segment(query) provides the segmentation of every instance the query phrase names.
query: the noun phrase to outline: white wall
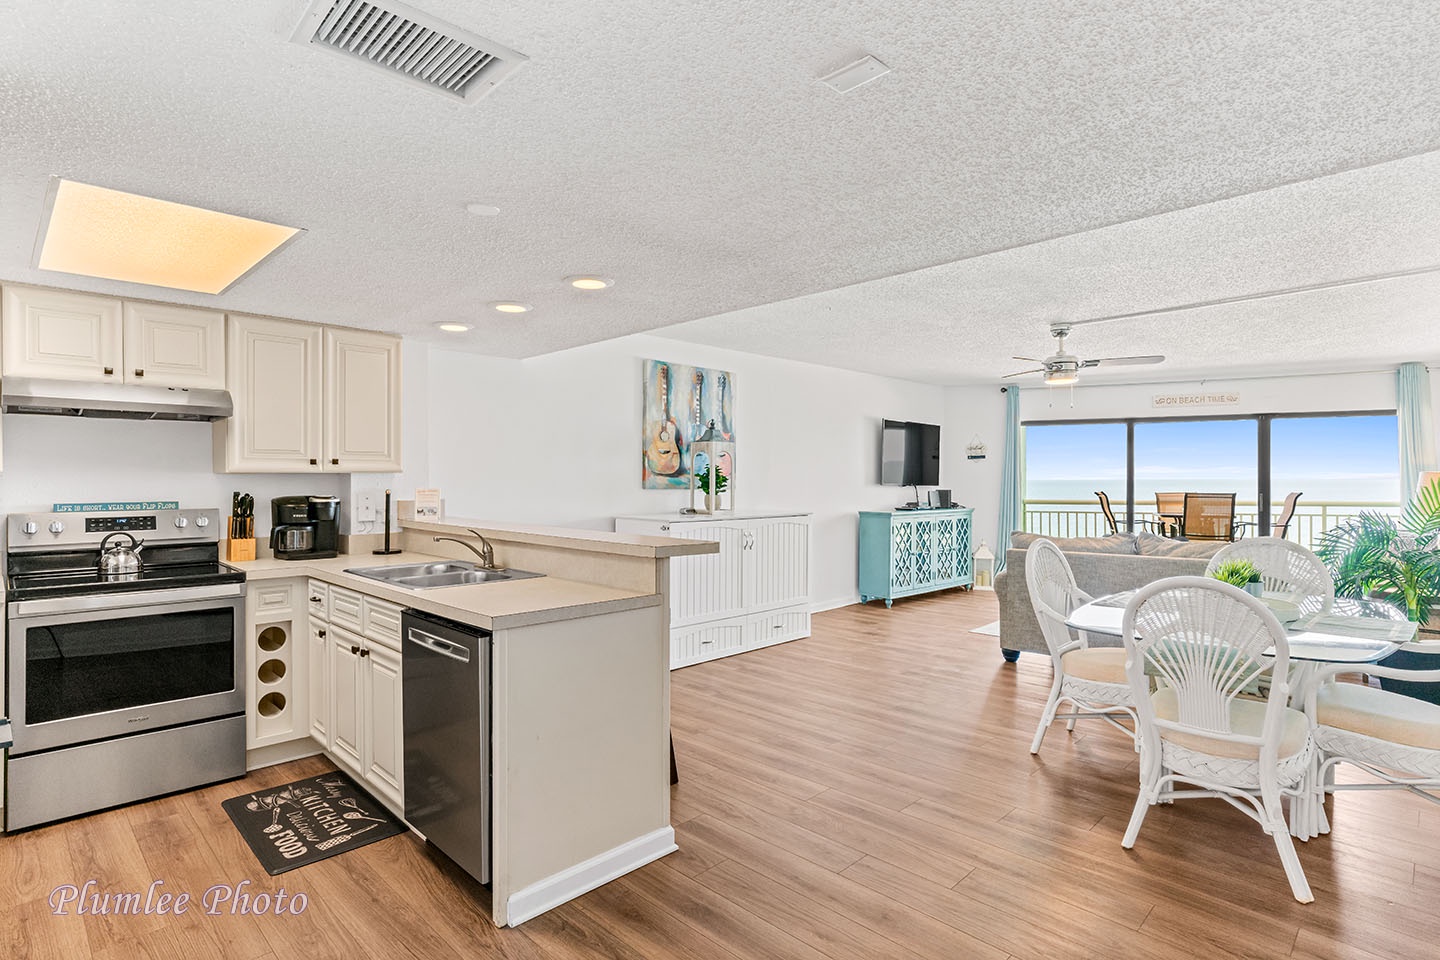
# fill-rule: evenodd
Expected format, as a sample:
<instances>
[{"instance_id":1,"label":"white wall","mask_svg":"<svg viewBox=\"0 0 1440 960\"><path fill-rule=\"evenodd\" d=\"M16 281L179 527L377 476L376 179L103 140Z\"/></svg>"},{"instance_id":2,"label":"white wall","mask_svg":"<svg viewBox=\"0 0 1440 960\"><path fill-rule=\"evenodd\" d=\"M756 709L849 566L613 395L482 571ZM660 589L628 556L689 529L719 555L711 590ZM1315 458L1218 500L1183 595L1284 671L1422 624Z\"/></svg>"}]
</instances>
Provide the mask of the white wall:
<instances>
[{"instance_id":1,"label":"white wall","mask_svg":"<svg viewBox=\"0 0 1440 960\"><path fill-rule=\"evenodd\" d=\"M726 369L735 372L736 492L739 510L780 509L813 513L812 601L820 608L856 600L857 510L888 509L911 498L910 490L878 485L879 424L884 417L945 424L946 392L943 388L640 335L524 361L503 360L432 348L429 355L429 483L440 488L449 514L499 522L529 522L609 529L615 515L672 512L689 503L687 492L641 490L640 425L645 357ZM949 478L969 436L944 425L942 467Z\"/></svg>"},{"instance_id":2,"label":"white wall","mask_svg":"<svg viewBox=\"0 0 1440 960\"><path fill-rule=\"evenodd\" d=\"M269 499L288 494L344 495L344 475L226 475L214 473L210 423L116 420L12 414L3 416L4 471L0 478L0 514L48 511L53 503L105 500L177 500L186 508L219 508L223 519L230 511L233 490L254 494L257 534L265 537L270 527Z\"/></svg>"}]
</instances>

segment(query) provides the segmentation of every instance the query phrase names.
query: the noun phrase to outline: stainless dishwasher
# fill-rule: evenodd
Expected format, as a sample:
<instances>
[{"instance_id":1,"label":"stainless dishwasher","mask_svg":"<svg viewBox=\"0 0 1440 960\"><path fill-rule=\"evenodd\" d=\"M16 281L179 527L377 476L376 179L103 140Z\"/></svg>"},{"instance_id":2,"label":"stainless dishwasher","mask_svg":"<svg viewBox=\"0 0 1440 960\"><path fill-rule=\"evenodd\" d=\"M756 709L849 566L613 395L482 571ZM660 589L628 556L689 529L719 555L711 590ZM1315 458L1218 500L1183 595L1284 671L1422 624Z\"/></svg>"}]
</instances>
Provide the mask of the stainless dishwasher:
<instances>
[{"instance_id":1,"label":"stainless dishwasher","mask_svg":"<svg viewBox=\"0 0 1440 960\"><path fill-rule=\"evenodd\" d=\"M402 651L405 819L436 847L483 884L490 881L490 722L489 665L491 636L488 632L408 608L402 615Z\"/></svg>"}]
</instances>

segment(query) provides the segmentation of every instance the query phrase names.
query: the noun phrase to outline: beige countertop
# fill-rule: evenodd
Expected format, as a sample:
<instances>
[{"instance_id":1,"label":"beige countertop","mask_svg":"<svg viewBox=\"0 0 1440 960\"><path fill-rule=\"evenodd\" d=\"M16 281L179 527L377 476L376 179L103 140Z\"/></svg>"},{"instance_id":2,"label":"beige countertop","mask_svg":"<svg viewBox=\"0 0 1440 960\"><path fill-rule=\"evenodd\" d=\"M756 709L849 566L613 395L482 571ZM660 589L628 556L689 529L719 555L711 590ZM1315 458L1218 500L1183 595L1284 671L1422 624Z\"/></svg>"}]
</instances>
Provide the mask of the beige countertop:
<instances>
[{"instance_id":1,"label":"beige countertop","mask_svg":"<svg viewBox=\"0 0 1440 960\"><path fill-rule=\"evenodd\" d=\"M417 590L404 589L344 572L348 568L427 562L448 559L419 553L407 552L388 556L356 554L318 560L279 560L272 557L251 561L229 562L225 564L246 574L247 581L308 577L347 588L375 597L487 629L496 630L660 605L660 594L638 592L548 576L528 579ZM666 538L631 538L657 540Z\"/></svg>"},{"instance_id":2,"label":"beige countertop","mask_svg":"<svg viewBox=\"0 0 1440 960\"><path fill-rule=\"evenodd\" d=\"M401 527L408 530L467 536L472 529L493 540L564 548L578 551L650 558L662 558L719 553L719 545L713 542L570 528L538 526L502 526L480 520L446 517L443 521L410 519L401 520Z\"/></svg>"}]
</instances>

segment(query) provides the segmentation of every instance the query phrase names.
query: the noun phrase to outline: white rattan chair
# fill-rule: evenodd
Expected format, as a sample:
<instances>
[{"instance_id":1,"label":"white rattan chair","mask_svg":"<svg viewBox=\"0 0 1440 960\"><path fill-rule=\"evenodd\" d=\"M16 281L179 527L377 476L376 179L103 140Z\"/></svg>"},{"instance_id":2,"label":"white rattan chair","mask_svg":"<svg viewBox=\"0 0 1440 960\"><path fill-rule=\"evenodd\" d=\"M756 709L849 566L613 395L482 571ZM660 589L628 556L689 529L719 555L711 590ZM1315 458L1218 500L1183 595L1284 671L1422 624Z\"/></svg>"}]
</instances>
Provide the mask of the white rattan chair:
<instances>
[{"instance_id":1,"label":"white rattan chair","mask_svg":"<svg viewBox=\"0 0 1440 960\"><path fill-rule=\"evenodd\" d=\"M1329 612L1334 602L1334 582L1328 569L1314 553L1290 541L1272 537L1260 537L1231 543L1218 550L1207 564L1206 573L1211 574L1224 562L1237 559L1249 560L1259 569L1265 593L1296 604L1304 614Z\"/></svg>"},{"instance_id":2,"label":"white rattan chair","mask_svg":"<svg viewBox=\"0 0 1440 960\"><path fill-rule=\"evenodd\" d=\"M1264 702L1237 696L1273 662L1275 677L1286 677L1289 657L1285 631L1267 607L1238 588L1207 577L1177 577L1157 581L1139 590L1126 607L1123 623L1127 675L1136 700L1140 737L1140 792L1121 846L1132 849L1150 805L1200 796L1221 798L1253 819L1274 839L1295 899L1307 903L1313 900L1282 810L1282 794L1302 804L1310 800L1314 752L1306 714L1288 707L1289 682L1274 682ZM1151 676L1161 681L1158 690L1149 694Z\"/></svg>"},{"instance_id":3,"label":"white rattan chair","mask_svg":"<svg viewBox=\"0 0 1440 960\"><path fill-rule=\"evenodd\" d=\"M1363 685L1333 682L1336 674L1356 672L1356 665L1334 665L1320 668L1306 693L1306 711L1314 723L1312 736L1321 757L1314 783L1313 832L1330 832L1323 808L1324 793L1348 790L1405 789L1440 805L1440 705ZM1363 669L1367 674L1417 682L1440 682L1440 670L1420 671L1366 665ZM1381 782L1354 784L1330 784L1335 766L1347 762L1367 772Z\"/></svg>"},{"instance_id":4,"label":"white rattan chair","mask_svg":"<svg viewBox=\"0 0 1440 960\"><path fill-rule=\"evenodd\" d=\"M1071 570L1061 550L1052 541L1040 539L1028 546L1025 564L1027 585L1037 619L1053 661L1053 685L1029 751L1037 755L1049 726L1057 719L1068 720L1067 730L1073 730L1076 719L1104 719L1133 739L1134 732L1118 721L1118 715L1126 715L1134 725L1133 701L1124 670L1124 649L1119 647L1090 647L1087 635L1080 633L1076 639L1065 621L1074 608L1092 599L1077 587ZM1074 712L1057 714L1061 702L1070 702Z\"/></svg>"}]
</instances>

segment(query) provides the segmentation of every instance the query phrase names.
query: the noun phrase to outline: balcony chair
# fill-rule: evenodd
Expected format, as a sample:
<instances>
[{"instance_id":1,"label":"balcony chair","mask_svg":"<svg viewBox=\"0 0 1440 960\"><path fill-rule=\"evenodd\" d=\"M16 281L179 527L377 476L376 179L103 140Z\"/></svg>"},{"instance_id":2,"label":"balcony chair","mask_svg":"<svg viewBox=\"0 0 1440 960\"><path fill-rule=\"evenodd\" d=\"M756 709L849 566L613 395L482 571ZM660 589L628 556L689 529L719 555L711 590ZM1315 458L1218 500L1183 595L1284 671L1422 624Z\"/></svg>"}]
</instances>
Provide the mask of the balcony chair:
<instances>
[{"instance_id":1,"label":"balcony chair","mask_svg":"<svg viewBox=\"0 0 1440 960\"><path fill-rule=\"evenodd\" d=\"M1132 849L1149 808L1155 804L1200 797L1219 797L1257 822L1274 841L1295 899L1305 904L1314 900L1294 846L1281 804L1282 795L1292 797L1292 805L1311 801L1314 747L1306 714L1288 707L1289 681L1274 682L1263 702L1241 697L1240 693L1274 663L1274 677L1287 677L1290 656L1284 629L1264 604L1235 587L1207 577L1177 577L1157 581L1139 590L1127 605L1122 623L1127 675L1139 718L1140 790L1121 846ZM1151 676L1158 679L1159 689L1150 693Z\"/></svg>"},{"instance_id":2,"label":"balcony chair","mask_svg":"<svg viewBox=\"0 0 1440 960\"><path fill-rule=\"evenodd\" d=\"M1081 632L1076 640L1065 621L1074 608L1093 599L1078 588L1065 556L1053 542L1039 538L1027 548L1025 560L1026 581L1034 611L1053 662L1052 688L1032 742L1030 753L1037 755L1049 726L1057 719L1067 719L1067 730L1073 731L1076 719L1103 719L1133 739L1135 734L1116 718L1121 713L1134 722L1133 702L1124 667L1125 651L1118 647L1090 647L1087 635ZM1060 716L1056 713L1062 701L1069 701L1075 711Z\"/></svg>"},{"instance_id":3,"label":"balcony chair","mask_svg":"<svg viewBox=\"0 0 1440 960\"><path fill-rule=\"evenodd\" d=\"M1215 553L1206 567L1206 575L1212 574L1226 561L1239 559L1251 561L1260 572L1263 589L1266 593L1298 605L1302 614L1328 613L1333 606L1335 595L1334 581L1324 563L1311 551L1290 541L1274 537L1260 537L1228 544Z\"/></svg>"},{"instance_id":4,"label":"balcony chair","mask_svg":"<svg viewBox=\"0 0 1440 960\"><path fill-rule=\"evenodd\" d=\"M1293 518L1299 498L1304 494L1301 492L1291 492L1285 499L1279 517L1272 522L1271 536L1283 540L1287 535L1289 526ZM1244 536L1249 528L1258 528L1258 522L1252 521L1240 521L1235 523L1237 539Z\"/></svg>"},{"instance_id":5,"label":"balcony chair","mask_svg":"<svg viewBox=\"0 0 1440 960\"><path fill-rule=\"evenodd\" d=\"M1236 493L1192 493L1184 493L1181 535L1183 540L1232 541L1234 537L1234 518Z\"/></svg>"},{"instance_id":6,"label":"balcony chair","mask_svg":"<svg viewBox=\"0 0 1440 960\"><path fill-rule=\"evenodd\" d=\"M1357 665L1334 664L1321 667L1305 694L1306 711L1313 723L1312 735L1321 759L1313 780L1312 833L1330 832L1323 805L1325 794L1347 790L1405 789L1440 805L1440 705L1360 684L1333 682L1337 674L1355 672ZM1440 670L1418 671L1364 664L1366 674L1423 683L1440 683ZM1382 782L1333 784L1334 768L1341 763L1350 763Z\"/></svg>"},{"instance_id":7,"label":"balcony chair","mask_svg":"<svg viewBox=\"0 0 1440 960\"><path fill-rule=\"evenodd\" d=\"M1102 513L1108 526L1108 534L1113 535L1121 533L1108 496L1104 491L1094 491L1095 495L1099 501ZM1136 518L1135 523L1151 528L1162 536L1169 536L1174 525L1162 519L1151 520Z\"/></svg>"}]
</instances>

